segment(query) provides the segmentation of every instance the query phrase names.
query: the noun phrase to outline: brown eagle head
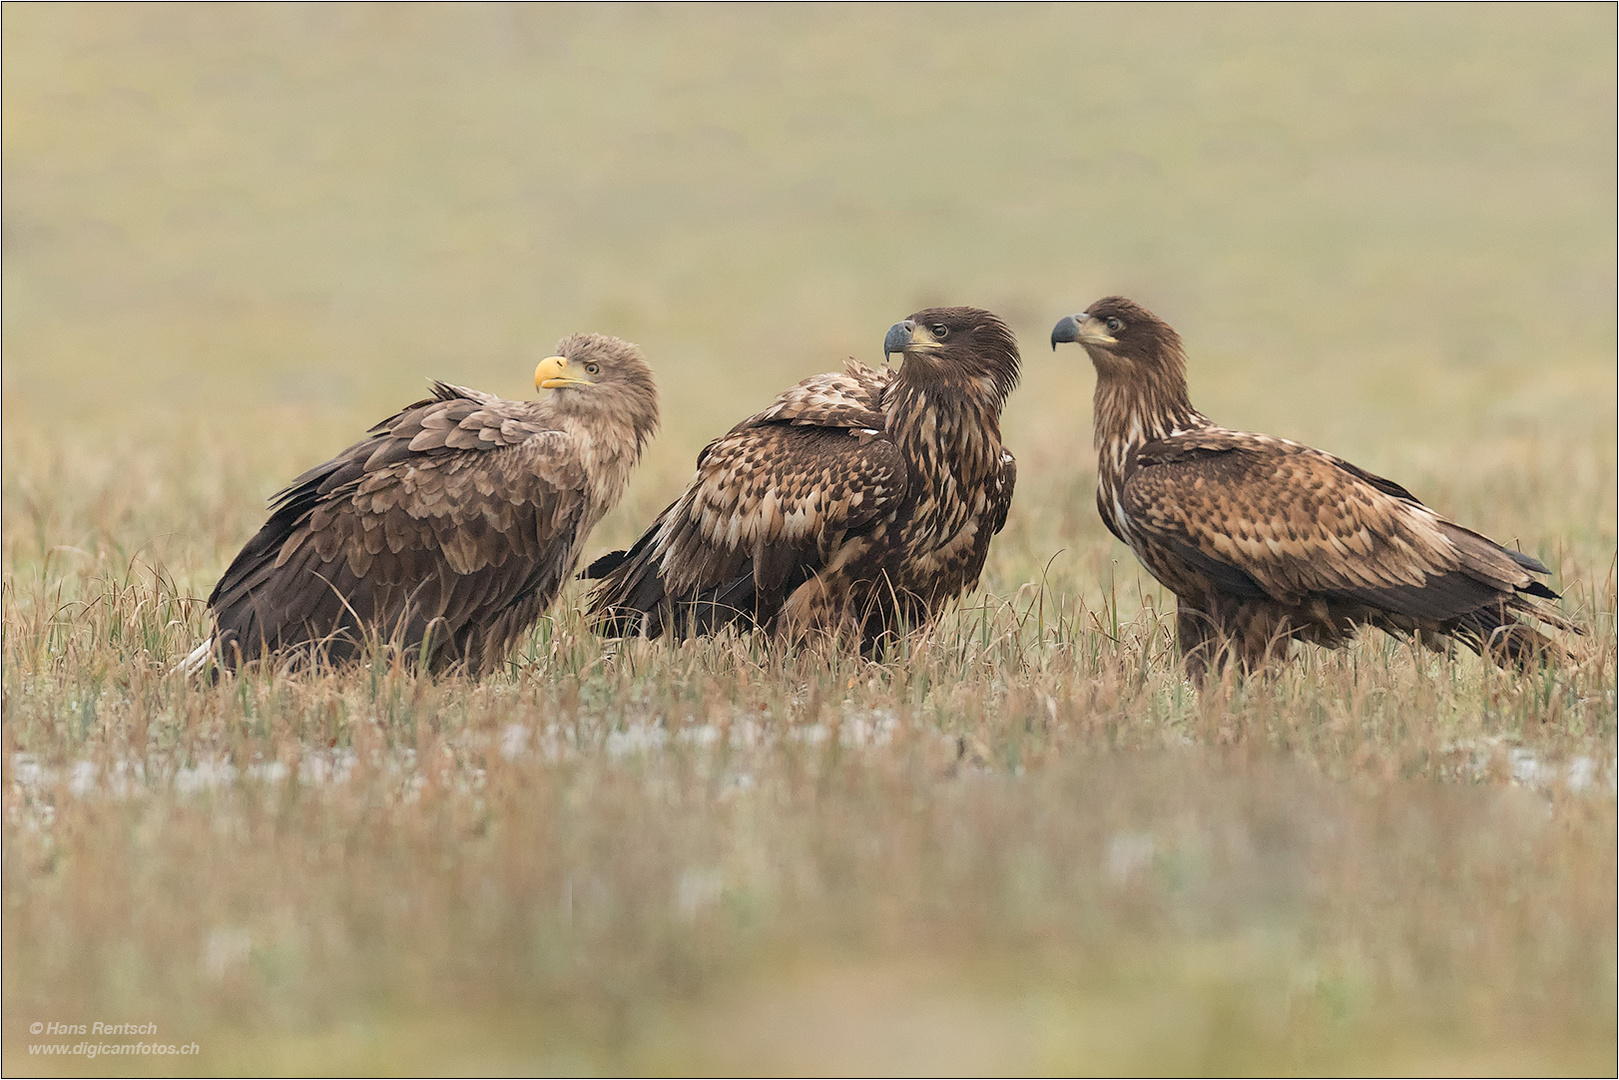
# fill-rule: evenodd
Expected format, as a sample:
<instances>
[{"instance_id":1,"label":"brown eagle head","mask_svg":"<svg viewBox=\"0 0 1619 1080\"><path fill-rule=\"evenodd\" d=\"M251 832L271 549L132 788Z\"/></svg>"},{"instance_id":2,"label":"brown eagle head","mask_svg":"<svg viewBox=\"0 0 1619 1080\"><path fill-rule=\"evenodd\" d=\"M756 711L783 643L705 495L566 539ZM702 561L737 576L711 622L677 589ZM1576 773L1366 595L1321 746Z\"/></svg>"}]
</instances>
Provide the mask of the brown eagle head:
<instances>
[{"instance_id":1,"label":"brown eagle head","mask_svg":"<svg viewBox=\"0 0 1619 1080\"><path fill-rule=\"evenodd\" d=\"M1058 342L1078 342L1084 346L1101 378L1115 378L1184 381L1185 362L1181 339L1174 329L1147 309L1123 296L1109 296L1094 303L1081 314L1063 317L1052 330L1051 341L1054 351Z\"/></svg>"},{"instance_id":2,"label":"brown eagle head","mask_svg":"<svg viewBox=\"0 0 1619 1080\"><path fill-rule=\"evenodd\" d=\"M1020 376L1020 359L1015 337L1004 321L986 310L969 307L927 308L892 326L885 339L884 354L902 353L904 360L901 375L908 381L922 385L939 381L964 381L980 386L999 409L1016 386Z\"/></svg>"},{"instance_id":3,"label":"brown eagle head","mask_svg":"<svg viewBox=\"0 0 1619 1080\"><path fill-rule=\"evenodd\" d=\"M638 446L645 443L657 430L659 416L657 391L652 373L636 345L609 335L589 333L569 335L558 342L557 354L542 360L535 370L535 388L553 391L554 408L570 414L598 416L628 427L634 433Z\"/></svg>"}]
</instances>

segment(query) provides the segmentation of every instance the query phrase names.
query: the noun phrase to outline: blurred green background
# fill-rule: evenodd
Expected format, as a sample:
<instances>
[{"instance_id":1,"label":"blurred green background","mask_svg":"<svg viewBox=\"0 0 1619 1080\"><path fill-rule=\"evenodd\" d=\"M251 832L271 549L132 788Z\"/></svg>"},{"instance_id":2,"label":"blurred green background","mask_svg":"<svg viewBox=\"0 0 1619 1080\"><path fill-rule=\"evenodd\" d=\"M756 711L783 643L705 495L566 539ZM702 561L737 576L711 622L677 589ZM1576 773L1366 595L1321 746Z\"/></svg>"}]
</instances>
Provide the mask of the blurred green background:
<instances>
[{"instance_id":1,"label":"blurred green background","mask_svg":"<svg viewBox=\"0 0 1619 1080\"><path fill-rule=\"evenodd\" d=\"M1546 558L1595 645L1612 640L1615 534L1615 6L1105 6L3 5L3 19L3 520L6 617L6 991L10 1014L75 1019L109 1003L157 1001L209 1043L200 1071L511 1067L486 1045L417 1052L482 1004L466 987L604 1009L608 1057L551 1060L558 1071L878 1068L894 1030L929 1051L891 1068L1323 1069L1347 1045L1372 1067L1442 1073L1612 1067L1612 793L1547 806L1509 779L1508 747L1613 768L1612 671L1597 657L1566 684L1506 684L1469 658L1417 668L1379 638L1335 666L1310 657L1269 690L1184 704L1174 669L1130 668L1130 647L1102 649L1098 682L970 666L929 698L952 761L981 737L991 764L1023 751L1028 714L1051 718L1049 764L951 780L903 741L797 786L798 757L766 746L746 761L764 795L734 805L680 749L620 760L598 746L575 765L489 757L489 787L412 802L382 774L310 796L290 820L248 780L206 802L159 787L123 802L71 789L82 754L123 754L127 731L172 754L302 755L304 726L355 709L344 738L457 749L467 770L512 719L612 733L627 671L409 686L432 725L372 729L361 678L267 682L270 706L162 677L201 629L197 610L144 646L112 624L160 609L136 565L165 569L181 595L201 596L262 519L267 495L439 379L529 397L534 363L571 331L604 330L641 342L662 383L665 429L590 548L626 541L679 489L700 446L793 381L853 356L875 364L890 323L934 302L984 305L1008 318L1024 344L1026 377L1003 422L1020 464L1018 497L984 574L993 599L1044 579L1084 631L1100 612L1146 607L1156 587L1096 520L1088 361L1045 344L1055 320L1115 291L1151 306L1186 337L1194 401L1217 421L1313 442L1401 481L1443 513ZM1280 842L1092 907L1040 867L1101 866L1113 837L1172 836L1183 821ZM712 850L740 852L725 887L746 898L777 864L825 874L827 904L765 901L729 922L670 922L667 887ZM649 699L804 722L791 685L744 686L696 651L666 650L648 670ZM208 980L214 929L250 926L269 957L314 914L339 928L330 950L226 994ZM635 930L599 954L546 944L557 874L598 872ZM872 940L897 942L927 963L788 986L782 998L725 974ZM1068 979L1070 949L1115 959L1081 1009L1068 982L1020 999L975 964ZM1209 899L1279 881L1297 917L1241 903L1229 941L1199 944ZM1198 745L1299 759L1284 776L1105 748ZM43 832L19 811L18 730L58 776ZM1279 1057L1295 998L1319 1005L1315 1057ZM912 707L887 668L846 692L872 708ZM777 1028L794 1032L784 1058L753 1053ZM1444 764L1477 751L1494 763L1488 776ZM1113 1057L1069 1053L1085 1039L1127 1047ZM510 1039L532 1038L532 1014L517 1010ZM446 918L469 903L493 923Z\"/></svg>"},{"instance_id":2,"label":"blurred green background","mask_svg":"<svg viewBox=\"0 0 1619 1080\"><path fill-rule=\"evenodd\" d=\"M1048 353L1049 325L1107 292L1128 293L1166 316L1189 340L1195 401L1221 421L1319 441L1375 465L1386 442L1448 444L1527 430L1609 444L1614 432L1615 10L1607 5L1344 7L55 5L9 3L4 10L4 415L34 440L151 442L228 417L222 441L313 422L333 441L263 466L301 469L440 377L508 395L532 395L531 366L564 333L596 329L641 341L663 381L667 434L654 453L657 485L677 484L699 446L790 381L853 356L876 362L886 326L926 303L973 303L1002 312L1021 336L1028 375L1006 423L1027 464L1089 462L1089 366L1078 352Z\"/></svg>"}]
</instances>

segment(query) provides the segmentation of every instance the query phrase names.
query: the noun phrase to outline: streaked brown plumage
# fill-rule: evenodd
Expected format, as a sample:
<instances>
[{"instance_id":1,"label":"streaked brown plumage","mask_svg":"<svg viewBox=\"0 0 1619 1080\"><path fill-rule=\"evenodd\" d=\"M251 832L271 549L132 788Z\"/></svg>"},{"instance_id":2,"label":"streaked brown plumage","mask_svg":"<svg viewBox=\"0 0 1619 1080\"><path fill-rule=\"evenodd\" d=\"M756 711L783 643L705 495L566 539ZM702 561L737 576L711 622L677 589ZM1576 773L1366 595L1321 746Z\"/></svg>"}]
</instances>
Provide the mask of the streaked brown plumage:
<instances>
[{"instance_id":1,"label":"streaked brown plumage","mask_svg":"<svg viewBox=\"0 0 1619 1080\"><path fill-rule=\"evenodd\" d=\"M270 519L231 564L208 601L216 631L182 666L194 671L212 656L227 669L270 653L293 663L350 661L364 654L373 638L416 656L426 642L433 671L459 664L474 674L491 670L533 625L572 574L590 530L619 499L631 470L658 423L653 376L634 345L602 334L566 337L536 371L536 386L554 391L543 401L509 401L472 389L434 382L434 394L372 427L370 437L304 474L274 498Z\"/></svg>"},{"instance_id":2,"label":"streaked brown plumage","mask_svg":"<svg viewBox=\"0 0 1619 1080\"><path fill-rule=\"evenodd\" d=\"M884 350L905 355L898 373L849 362L844 372L813 376L781 394L770 408L742 422L702 450L692 482L629 550L604 557L587 574L604 578L591 597L591 610L603 631L617 635L705 634L731 622L760 626L788 639L849 628L870 655L885 636L921 624L978 583L991 536L1003 526L1015 482L1015 462L1000 441L999 414L1019 375L1018 347L1008 327L988 311L961 307L924 310L891 328Z\"/></svg>"},{"instance_id":3,"label":"streaked brown plumage","mask_svg":"<svg viewBox=\"0 0 1619 1080\"><path fill-rule=\"evenodd\" d=\"M1326 453L1290 441L1218 427L1194 409L1187 393L1184 352L1178 334L1152 313L1123 297L1108 297L1057 323L1051 342L1078 341L1096 367L1095 442L1098 455L1098 508L1105 524L1178 599L1177 632L1189 671L1197 677L1224 653L1254 669L1292 638L1338 647L1363 623L1434 646L1451 637L1496 660L1523 663L1558 646L1517 618L1520 613L1564 630L1577 628L1533 600L1559 597L1534 577L1549 572L1540 562L1440 517L1400 486Z\"/></svg>"}]
</instances>

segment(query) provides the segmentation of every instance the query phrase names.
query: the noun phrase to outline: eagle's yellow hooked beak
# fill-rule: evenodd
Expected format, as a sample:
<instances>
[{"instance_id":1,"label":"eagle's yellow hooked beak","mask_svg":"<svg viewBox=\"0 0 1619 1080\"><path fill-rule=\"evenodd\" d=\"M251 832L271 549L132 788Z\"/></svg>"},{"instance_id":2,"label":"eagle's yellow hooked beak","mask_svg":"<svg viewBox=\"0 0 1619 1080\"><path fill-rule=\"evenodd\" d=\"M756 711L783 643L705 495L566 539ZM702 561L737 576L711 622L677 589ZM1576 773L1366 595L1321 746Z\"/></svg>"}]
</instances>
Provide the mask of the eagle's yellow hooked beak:
<instances>
[{"instance_id":1,"label":"eagle's yellow hooked beak","mask_svg":"<svg viewBox=\"0 0 1619 1080\"><path fill-rule=\"evenodd\" d=\"M535 384L537 389L556 389L574 386L588 386L593 384L590 380L571 374L568 360L561 356L551 356L541 361L535 371Z\"/></svg>"}]
</instances>

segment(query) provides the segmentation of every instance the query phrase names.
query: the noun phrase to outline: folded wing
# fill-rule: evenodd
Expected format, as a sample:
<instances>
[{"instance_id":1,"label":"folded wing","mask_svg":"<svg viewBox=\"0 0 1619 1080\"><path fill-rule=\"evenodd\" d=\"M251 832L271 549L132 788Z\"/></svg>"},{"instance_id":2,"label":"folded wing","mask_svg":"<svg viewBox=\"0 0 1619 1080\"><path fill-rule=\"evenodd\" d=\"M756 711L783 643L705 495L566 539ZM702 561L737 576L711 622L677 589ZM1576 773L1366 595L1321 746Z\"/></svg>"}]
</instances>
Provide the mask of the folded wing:
<instances>
[{"instance_id":1,"label":"folded wing","mask_svg":"<svg viewBox=\"0 0 1619 1080\"><path fill-rule=\"evenodd\" d=\"M884 523L906 498L908 480L904 459L882 428L881 395L886 375L852 362L846 372L812 377L785 392L765 411L741 423L701 451L696 476L629 551L613 553L596 561L586 575L603 578L591 596L591 610L603 632L614 634L704 633L735 620L769 627L792 592L814 576L886 554Z\"/></svg>"},{"instance_id":2,"label":"folded wing","mask_svg":"<svg viewBox=\"0 0 1619 1080\"><path fill-rule=\"evenodd\" d=\"M1548 573L1540 562L1439 517L1398 485L1315 450L1280 439L1213 429L1147 444L1139 450L1120 493L1130 541L1141 544L1173 577L1200 576L1213 588L1235 596L1263 596L1291 606L1318 599L1359 603L1377 610L1421 620L1451 620L1504 603L1561 626L1561 619L1526 602L1525 597L1556 598L1534 575Z\"/></svg>"},{"instance_id":3,"label":"folded wing","mask_svg":"<svg viewBox=\"0 0 1619 1080\"><path fill-rule=\"evenodd\" d=\"M507 625L531 614L517 608L536 593L548 601L566 578L576 554L587 480L566 435L537 426L522 404L438 383L433 397L419 401L374 427L370 437L303 475L275 498L270 519L228 568L209 600L218 624L217 646L229 661L235 651L244 659L298 645L319 646L335 662L361 653L367 633L419 646L432 623L434 648L479 668L503 646Z\"/></svg>"}]
</instances>

